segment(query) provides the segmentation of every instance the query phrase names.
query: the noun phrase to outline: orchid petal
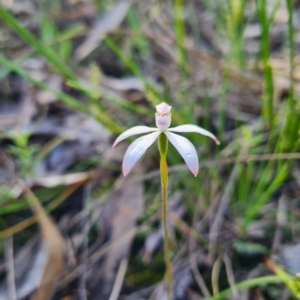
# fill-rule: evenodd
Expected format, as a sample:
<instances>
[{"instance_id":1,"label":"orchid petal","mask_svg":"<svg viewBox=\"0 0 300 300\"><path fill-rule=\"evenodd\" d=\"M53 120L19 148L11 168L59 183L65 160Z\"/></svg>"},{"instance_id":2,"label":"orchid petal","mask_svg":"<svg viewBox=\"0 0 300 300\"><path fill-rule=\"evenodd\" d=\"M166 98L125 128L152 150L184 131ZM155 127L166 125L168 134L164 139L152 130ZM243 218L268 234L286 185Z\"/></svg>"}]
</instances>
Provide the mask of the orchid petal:
<instances>
[{"instance_id":1,"label":"orchid petal","mask_svg":"<svg viewBox=\"0 0 300 300\"><path fill-rule=\"evenodd\" d=\"M165 132L164 132L169 140L174 146L178 151L185 161L188 167L194 175L195 176L197 176L199 169L199 163L197 153L195 148L191 142L187 139L183 137L173 133L167 131Z\"/></svg>"},{"instance_id":2,"label":"orchid petal","mask_svg":"<svg viewBox=\"0 0 300 300\"><path fill-rule=\"evenodd\" d=\"M188 125L183 125L172 128L169 128L168 131L175 132L195 132L211 138L215 141L216 144L220 144L220 143L216 137L210 132L198 126L190 124L186 124Z\"/></svg>"},{"instance_id":3,"label":"orchid petal","mask_svg":"<svg viewBox=\"0 0 300 300\"><path fill-rule=\"evenodd\" d=\"M160 131L156 131L156 132L151 133L141 137L134 141L128 148L125 154L122 168L124 176L125 176L129 173L132 168L141 157L146 151L155 141L161 133Z\"/></svg>"},{"instance_id":4,"label":"orchid petal","mask_svg":"<svg viewBox=\"0 0 300 300\"><path fill-rule=\"evenodd\" d=\"M120 135L116 140L113 145L113 148L121 141L133 135L146 133L156 131L158 131L158 128L153 128L146 126L136 126L127 130Z\"/></svg>"}]
</instances>

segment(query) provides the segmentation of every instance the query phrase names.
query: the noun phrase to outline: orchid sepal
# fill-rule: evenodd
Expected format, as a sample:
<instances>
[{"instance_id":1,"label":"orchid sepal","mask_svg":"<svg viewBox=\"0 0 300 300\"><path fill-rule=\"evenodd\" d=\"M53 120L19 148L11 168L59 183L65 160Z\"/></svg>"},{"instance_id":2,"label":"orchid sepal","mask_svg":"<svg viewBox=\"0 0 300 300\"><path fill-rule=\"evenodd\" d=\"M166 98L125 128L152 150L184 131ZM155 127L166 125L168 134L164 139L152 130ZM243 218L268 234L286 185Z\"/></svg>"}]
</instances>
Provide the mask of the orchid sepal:
<instances>
[{"instance_id":1,"label":"orchid sepal","mask_svg":"<svg viewBox=\"0 0 300 300\"><path fill-rule=\"evenodd\" d=\"M205 129L196 125L190 124L184 124L186 125L181 125L176 127L170 128L169 127L168 131L173 132L182 132L180 133L189 132L195 132L209 137L213 139L218 146L220 143L218 139L212 133Z\"/></svg>"},{"instance_id":2,"label":"orchid sepal","mask_svg":"<svg viewBox=\"0 0 300 300\"><path fill-rule=\"evenodd\" d=\"M176 134L169 131L166 131L165 133L169 141L170 141L180 154L186 163L191 172L193 173L195 177L196 177L199 171L199 163L197 153L195 148L191 142L186 138Z\"/></svg>"},{"instance_id":3,"label":"orchid sepal","mask_svg":"<svg viewBox=\"0 0 300 300\"><path fill-rule=\"evenodd\" d=\"M124 177L125 176L129 173L132 168L141 157L152 144L156 141L158 137L161 133L160 131L156 131L154 132L146 135L139 138L132 143L131 143L126 152L123 161L122 169Z\"/></svg>"},{"instance_id":4,"label":"orchid sepal","mask_svg":"<svg viewBox=\"0 0 300 300\"><path fill-rule=\"evenodd\" d=\"M136 126L127 130L120 135L115 141L112 147L113 148L120 142L125 139L133 135L141 134L146 133L157 131L158 131L158 128L153 128L146 126Z\"/></svg>"}]
</instances>

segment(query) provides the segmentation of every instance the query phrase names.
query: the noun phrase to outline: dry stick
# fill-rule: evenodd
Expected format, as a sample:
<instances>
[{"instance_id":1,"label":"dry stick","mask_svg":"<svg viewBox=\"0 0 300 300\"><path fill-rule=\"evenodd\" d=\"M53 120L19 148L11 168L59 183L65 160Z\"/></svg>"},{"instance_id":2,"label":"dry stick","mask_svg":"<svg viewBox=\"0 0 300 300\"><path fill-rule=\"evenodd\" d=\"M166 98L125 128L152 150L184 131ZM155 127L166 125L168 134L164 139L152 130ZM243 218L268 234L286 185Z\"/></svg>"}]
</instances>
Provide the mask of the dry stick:
<instances>
[{"instance_id":1,"label":"dry stick","mask_svg":"<svg viewBox=\"0 0 300 300\"><path fill-rule=\"evenodd\" d=\"M188 226L178 215L173 212L170 212L170 216L172 221L177 228L183 233L187 235L188 235L189 260L190 265L194 275L195 279L199 286L204 296L207 298L211 296L207 287L201 275L198 270L196 256L194 252L196 244L196 240L200 239L203 240L203 239L198 232L194 229Z\"/></svg>"},{"instance_id":2,"label":"dry stick","mask_svg":"<svg viewBox=\"0 0 300 300\"><path fill-rule=\"evenodd\" d=\"M109 300L117 300L121 290L128 265L128 260L127 258L123 258L121 261L116 278Z\"/></svg>"},{"instance_id":3,"label":"dry stick","mask_svg":"<svg viewBox=\"0 0 300 300\"><path fill-rule=\"evenodd\" d=\"M241 155L237 157L233 157L223 158L215 160L209 160L202 162L200 162L199 167L201 168L207 166L216 166L226 164L231 164L245 162L264 161L283 160L287 160L300 159L300 153L272 153L268 154L248 155ZM145 175L141 175L133 177L128 183L143 181L157 177L161 174L159 170L155 170ZM180 171L188 171L186 164L181 164L183 165L172 166L168 168L169 173L174 173Z\"/></svg>"},{"instance_id":4,"label":"dry stick","mask_svg":"<svg viewBox=\"0 0 300 300\"><path fill-rule=\"evenodd\" d=\"M282 228L285 222L286 202L287 198L285 194L283 193L279 199L278 204L278 211L276 221L276 228L273 240L272 249L272 251L273 253L277 251L280 245L280 244L282 237Z\"/></svg>"},{"instance_id":5,"label":"dry stick","mask_svg":"<svg viewBox=\"0 0 300 300\"><path fill-rule=\"evenodd\" d=\"M225 266L227 276L230 287L231 287L234 300L239 300L240 298L240 296L236 288L236 286L233 269L232 268L232 264L230 259L229 256L225 253L223 257L223 259Z\"/></svg>"},{"instance_id":6,"label":"dry stick","mask_svg":"<svg viewBox=\"0 0 300 300\"><path fill-rule=\"evenodd\" d=\"M202 293L205 297L205 298L209 298L211 295L207 287L203 278L198 269L198 263L197 261L195 252L196 244L195 238L193 239L191 233L188 238L188 243L189 259L189 263L195 279ZM196 211L194 215L194 220L196 219L196 215L198 211L196 208L195 212ZM198 234L197 230L193 229L197 234L198 236Z\"/></svg>"},{"instance_id":7,"label":"dry stick","mask_svg":"<svg viewBox=\"0 0 300 300\"><path fill-rule=\"evenodd\" d=\"M211 297L210 293L205 283L205 282L198 269L198 266L196 256L194 252L195 247L196 245L195 240L191 238L191 234L189 237L189 262L195 279L200 288L201 291L206 298L207 298Z\"/></svg>"},{"instance_id":8,"label":"dry stick","mask_svg":"<svg viewBox=\"0 0 300 300\"><path fill-rule=\"evenodd\" d=\"M217 241L218 236L220 228L222 224L224 217L224 215L229 205L229 199L228 199L233 189L234 183L236 179L238 171L237 168L237 164L236 164L233 169L232 171L226 187L222 198L219 205L218 210L213 223L210 229L209 236L210 249L209 254L207 259L211 262L213 261L214 253L212 250L211 243L212 245L213 241ZM247 143L244 147L242 147L238 157L237 158L237 162L241 157L246 156L245 154L247 151L248 147Z\"/></svg>"},{"instance_id":9,"label":"dry stick","mask_svg":"<svg viewBox=\"0 0 300 300\"><path fill-rule=\"evenodd\" d=\"M205 297L206 298L207 298L211 297L210 293L201 274L198 269L198 266L195 252L196 244L196 240L191 238L193 236L190 236L188 241L189 255L189 262L195 279L200 289ZM209 207L204 217L202 217L201 221L196 224L195 228L196 228L195 232L201 232L201 229L204 225L203 224L207 223L213 214L213 213L218 205L217 200L218 202L218 198L217 197Z\"/></svg>"},{"instance_id":10,"label":"dry stick","mask_svg":"<svg viewBox=\"0 0 300 300\"><path fill-rule=\"evenodd\" d=\"M215 295L219 293L219 285L218 283L219 277L221 266L222 260L220 255L215 262L212 269L211 281L212 283L213 295Z\"/></svg>"},{"instance_id":11,"label":"dry stick","mask_svg":"<svg viewBox=\"0 0 300 300\"><path fill-rule=\"evenodd\" d=\"M208 243L205 238L200 235L195 229L191 227L184 221L175 213L172 211L170 211L170 218L175 227L184 234L185 234L192 237L193 239L197 240L208 246Z\"/></svg>"},{"instance_id":12,"label":"dry stick","mask_svg":"<svg viewBox=\"0 0 300 300\"><path fill-rule=\"evenodd\" d=\"M235 166L231 173L228 183L225 189L223 197L222 197L213 223L210 229L209 236L209 241L210 245L215 241L217 240L218 234L224 218L224 215L227 209L229 204L229 200L228 199L233 189L233 187L237 174L237 166ZM213 252L210 250L208 257L208 260L211 261L213 260ZM211 245L208 249L212 249Z\"/></svg>"},{"instance_id":13,"label":"dry stick","mask_svg":"<svg viewBox=\"0 0 300 300\"><path fill-rule=\"evenodd\" d=\"M9 300L16 300L17 298L15 282L14 260L13 253L13 237L9 236L11 237L6 238L5 243L5 248L6 270L7 274L6 278L8 289L8 296Z\"/></svg>"}]
</instances>

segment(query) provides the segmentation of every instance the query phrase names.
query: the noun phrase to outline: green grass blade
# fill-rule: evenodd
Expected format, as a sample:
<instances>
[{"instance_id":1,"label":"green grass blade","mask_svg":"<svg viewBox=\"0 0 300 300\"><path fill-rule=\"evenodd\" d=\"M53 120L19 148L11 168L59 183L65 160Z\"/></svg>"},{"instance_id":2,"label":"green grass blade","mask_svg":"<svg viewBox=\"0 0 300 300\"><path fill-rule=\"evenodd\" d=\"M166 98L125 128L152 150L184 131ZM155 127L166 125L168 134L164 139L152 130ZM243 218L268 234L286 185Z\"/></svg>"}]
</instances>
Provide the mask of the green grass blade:
<instances>
[{"instance_id":1,"label":"green grass blade","mask_svg":"<svg viewBox=\"0 0 300 300\"><path fill-rule=\"evenodd\" d=\"M264 81L263 94L262 98L263 104L262 103L264 117L265 117L268 123L269 127L273 127L273 93L274 93L272 68L269 64L270 49L269 46L269 31L270 25L267 18L266 4L266 0L256 0L256 4L258 17L261 31L261 56L263 64L263 73Z\"/></svg>"},{"instance_id":2,"label":"green grass blade","mask_svg":"<svg viewBox=\"0 0 300 300\"><path fill-rule=\"evenodd\" d=\"M126 99L114 97L107 94L94 87L90 86L84 86L76 81L69 80L67 83L70 86L86 94L91 93L89 94L93 94L96 98L104 97L103 98L121 107L123 107L134 112L149 116L153 116L153 112L150 110L139 105L132 103Z\"/></svg>"},{"instance_id":3,"label":"green grass blade","mask_svg":"<svg viewBox=\"0 0 300 300\"><path fill-rule=\"evenodd\" d=\"M250 288L258 286L270 284L279 283L283 282L283 278L282 278L278 276L270 275L272 276L267 276L254 278L246 280L235 285L236 290L241 290ZM211 297L205 300L218 300L225 299L232 294L232 290L233 289L229 288L220 293Z\"/></svg>"},{"instance_id":4,"label":"green grass blade","mask_svg":"<svg viewBox=\"0 0 300 300\"><path fill-rule=\"evenodd\" d=\"M34 85L42 89L50 92L54 95L59 99L74 109L78 110L84 113L88 113L89 111L87 106L79 102L75 99L64 93L55 90L43 82L35 79L17 64L7 59L3 56L0 53L0 64L1 64L7 68L8 70L16 72L18 74Z\"/></svg>"},{"instance_id":5,"label":"green grass blade","mask_svg":"<svg viewBox=\"0 0 300 300\"><path fill-rule=\"evenodd\" d=\"M142 31L142 25L139 18L138 13L134 10L130 10L127 15L127 20L129 25L131 29L134 34L132 38L132 42L134 47L135 47L140 50L141 56L145 59L146 59L150 57L150 47L147 39L143 37Z\"/></svg>"},{"instance_id":6,"label":"green grass blade","mask_svg":"<svg viewBox=\"0 0 300 300\"><path fill-rule=\"evenodd\" d=\"M184 9L183 0L175 0L174 5L174 26L176 39L177 49L177 62L181 71L183 76L187 75L186 66L187 66L186 53L184 46L185 36L184 14Z\"/></svg>"},{"instance_id":7,"label":"green grass blade","mask_svg":"<svg viewBox=\"0 0 300 300\"><path fill-rule=\"evenodd\" d=\"M0 16L5 22L7 24L21 36L23 40L35 48L36 51L42 55L65 77L71 79L75 79L76 77L73 72L69 69L67 65L63 63L63 62L55 52L53 52L51 48L45 46L34 36L25 28L21 25L17 19L15 18L0 5Z\"/></svg>"},{"instance_id":8,"label":"green grass blade","mask_svg":"<svg viewBox=\"0 0 300 300\"><path fill-rule=\"evenodd\" d=\"M43 82L35 79L18 65L11 61L7 59L0 54L0 64L4 65L8 69L15 72L24 78L28 81L41 89L48 91L54 95L59 99L74 109L80 111L84 113L92 116L98 121L108 128L114 133L118 134L123 131L123 128L110 118L110 116L106 114L106 112L100 110L98 106L93 110L91 105L87 105L82 103L78 101L74 98L62 92L56 90L52 88Z\"/></svg>"},{"instance_id":9,"label":"green grass blade","mask_svg":"<svg viewBox=\"0 0 300 300\"><path fill-rule=\"evenodd\" d=\"M270 183L265 185L265 190L260 190L262 191L257 193L252 197L253 201L249 206L243 218L242 228L245 230L249 224L258 213L262 205L264 205L267 200L269 200L272 195L280 186L286 179L289 174L288 170L287 165L284 165L278 172L276 175L275 179Z\"/></svg>"},{"instance_id":10,"label":"green grass blade","mask_svg":"<svg viewBox=\"0 0 300 300\"><path fill-rule=\"evenodd\" d=\"M288 9L288 17L289 15L288 22L288 29L289 51L290 71L290 83L291 81L290 88L290 92L289 90L290 95L289 100L290 98L290 105L292 109L294 106L294 57L295 53L294 48L294 38L293 19L293 11L292 0L286 0L286 4Z\"/></svg>"}]
</instances>

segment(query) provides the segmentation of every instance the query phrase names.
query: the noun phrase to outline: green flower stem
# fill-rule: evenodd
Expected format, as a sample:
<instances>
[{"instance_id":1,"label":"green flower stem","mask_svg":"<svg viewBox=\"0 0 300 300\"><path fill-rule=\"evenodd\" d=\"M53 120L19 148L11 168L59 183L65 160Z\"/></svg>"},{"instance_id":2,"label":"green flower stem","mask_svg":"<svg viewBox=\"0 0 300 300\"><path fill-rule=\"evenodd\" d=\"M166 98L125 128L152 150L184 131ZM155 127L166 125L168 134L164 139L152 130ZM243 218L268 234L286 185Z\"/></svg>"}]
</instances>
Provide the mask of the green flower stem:
<instances>
[{"instance_id":1,"label":"green flower stem","mask_svg":"<svg viewBox=\"0 0 300 300\"><path fill-rule=\"evenodd\" d=\"M165 134L163 133L159 135L158 140L160 155L160 170L161 176L162 198L162 212L163 228L164 252L166 267L166 277L165 275L166 282L167 300L171 300L171 296L172 274L172 268L170 258L170 254L168 238L167 219L167 195L168 173L168 168L166 159L168 146L168 140Z\"/></svg>"}]
</instances>

